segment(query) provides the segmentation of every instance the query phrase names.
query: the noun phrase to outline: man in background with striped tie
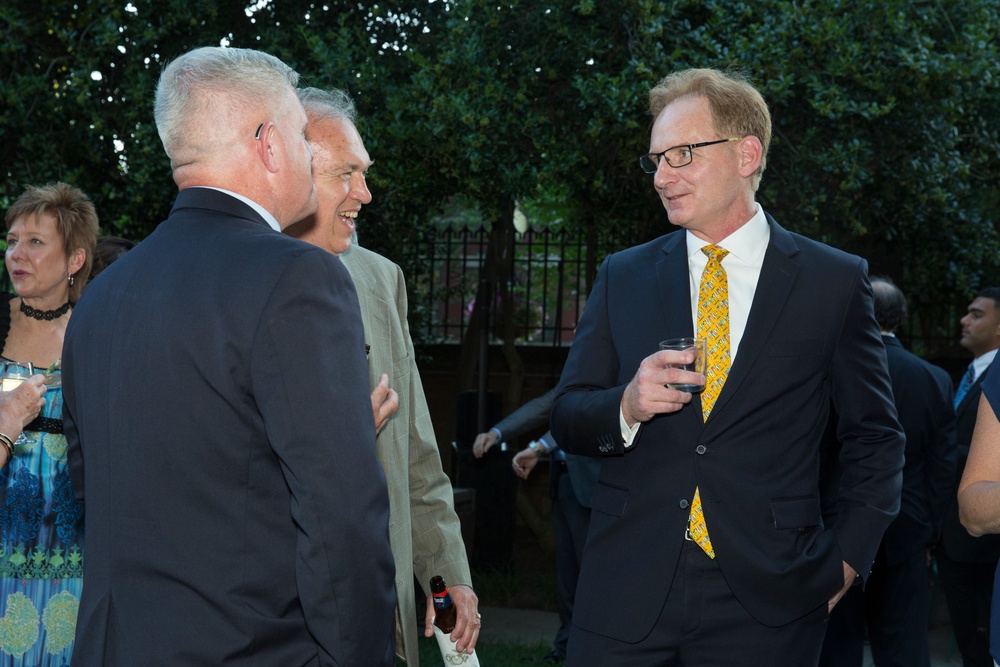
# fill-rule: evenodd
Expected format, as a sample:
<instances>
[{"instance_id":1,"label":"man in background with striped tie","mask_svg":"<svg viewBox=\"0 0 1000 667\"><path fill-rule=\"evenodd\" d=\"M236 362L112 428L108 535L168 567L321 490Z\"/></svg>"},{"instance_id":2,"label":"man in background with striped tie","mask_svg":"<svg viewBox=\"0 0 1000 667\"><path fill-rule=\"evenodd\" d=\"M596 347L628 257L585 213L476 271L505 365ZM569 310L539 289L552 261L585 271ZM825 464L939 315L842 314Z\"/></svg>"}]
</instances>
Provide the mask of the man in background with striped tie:
<instances>
[{"instance_id":1,"label":"man in background with striped tie","mask_svg":"<svg viewBox=\"0 0 1000 667\"><path fill-rule=\"evenodd\" d=\"M995 358L1000 344L1000 287L986 287L978 292L961 321L961 345L975 356L958 383L955 396L956 434L958 446L958 465L950 505L945 515L941 543L936 553L938 568L957 645L962 656L963 667L992 667L993 661L990 656L988 631L994 572L1000 553L1000 535L971 536L960 523L956 494L967 460L981 395L981 385Z\"/></svg>"},{"instance_id":2,"label":"man in background with striped tie","mask_svg":"<svg viewBox=\"0 0 1000 667\"><path fill-rule=\"evenodd\" d=\"M883 532L898 511L904 441L897 419L865 261L783 229L755 200L771 136L771 116L762 95L740 74L703 69L681 71L663 79L648 94L653 121L649 153L639 158L677 231L609 257L600 269L563 372L551 420L552 433L568 452L603 458L576 597L567 664L575 666L808 667L817 663L829 612L848 588L867 577ZM836 493L836 525L822 521L823 437L834 411L842 474ZM656 351L661 340L696 335L707 340L708 362L705 377L669 365L689 361L693 351ZM704 390L691 394L668 385L704 381Z\"/></svg>"}]
</instances>

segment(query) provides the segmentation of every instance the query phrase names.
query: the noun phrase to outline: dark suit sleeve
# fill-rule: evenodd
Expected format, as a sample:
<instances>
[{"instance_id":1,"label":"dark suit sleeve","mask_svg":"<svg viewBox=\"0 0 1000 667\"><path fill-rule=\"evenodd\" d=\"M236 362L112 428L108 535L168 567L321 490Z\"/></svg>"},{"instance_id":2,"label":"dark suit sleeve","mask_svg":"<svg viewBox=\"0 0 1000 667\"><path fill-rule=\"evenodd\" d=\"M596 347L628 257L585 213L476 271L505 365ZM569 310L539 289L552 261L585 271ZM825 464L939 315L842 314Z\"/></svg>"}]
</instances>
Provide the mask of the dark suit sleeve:
<instances>
[{"instance_id":1,"label":"dark suit sleeve","mask_svg":"<svg viewBox=\"0 0 1000 667\"><path fill-rule=\"evenodd\" d=\"M550 420L550 415L556 392L556 388L552 388L544 394L529 401L500 421L493 427L501 432L504 440L509 441L529 431L546 426Z\"/></svg>"},{"instance_id":2,"label":"dark suit sleeve","mask_svg":"<svg viewBox=\"0 0 1000 667\"><path fill-rule=\"evenodd\" d=\"M67 441L67 467L75 497L78 502L84 503L84 463L79 434L73 418L76 408L75 393L70 389L71 385L67 384L64 388L63 395L64 402L62 418L64 431Z\"/></svg>"},{"instance_id":3,"label":"dark suit sleeve","mask_svg":"<svg viewBox=\"0 0 1000 667\"><path fill-rule=\"evenodd\" d=\"M393 584L394 568L388 541L388 500L385 476L375 454L375 431L370 402L360 310L351 278L339 260L323 252L306 253L288 268L270 295L252 350L253 391L271 446L280 460L292 499L289 512L297 527L296 576L304 617L320 649L319 665L392 665L392 634L395 600Z\"/></svg>"},{"instance_id":4,"label":"dark suit sleeve","mask_svg":"<svg viewBox=\"0 0 1000 667\"><path fill-rule=\"evenodd\" d=\"M560 448L552 433L550 429L538 439L543 441L546 447L548 453L552 453L559 450Z\"/></svg>"},{"instance_id":5,"label":"dark suit sleeve","mask_svg":"<svg viewBox=\"0 0 1000 667\"><path fill-rule=\"evenodd\" d=\"M838 418L837 437L841 445L840 460L842 471L838 496L837 518L833 527L845 561L866 578L884 531L899 511L905 441L897 420L884 348L873 313L872 290L866 276L866 264L859 262L855 283L831 364L831 393Z\"/></svg>"},{"instance_id":6,"label":"dark suit sleeve","mask_svg":"<svg viewBox=\"0 0 1000 667\"><path fill-rule=\"evenodd\" d=\"M941 369L933 369L938 391L927 399L933 404L930 409L935 428L934 437L926 454L925 467L925 491L931 514L933 530L932 546L940 538L944 517L950 501L953 488L958 456L956 433L956 419L953 407L953 389L947 373Z\"/></svg>"},{"instance_id":7,"label":"dark suit sleeve","mask_svg":"<svg viewBox=\"0 0 1000 667\"><path fill-rule=\"evenodd\" d=\"M592 456L624 453L620 422L621 400L627 383L619 382L620 365L609 327L607 293L610 260L605 260L599 272L580 322L557 388L551 415L552 434L563 450L572 453Z\"/></svg>"}]
</instances>

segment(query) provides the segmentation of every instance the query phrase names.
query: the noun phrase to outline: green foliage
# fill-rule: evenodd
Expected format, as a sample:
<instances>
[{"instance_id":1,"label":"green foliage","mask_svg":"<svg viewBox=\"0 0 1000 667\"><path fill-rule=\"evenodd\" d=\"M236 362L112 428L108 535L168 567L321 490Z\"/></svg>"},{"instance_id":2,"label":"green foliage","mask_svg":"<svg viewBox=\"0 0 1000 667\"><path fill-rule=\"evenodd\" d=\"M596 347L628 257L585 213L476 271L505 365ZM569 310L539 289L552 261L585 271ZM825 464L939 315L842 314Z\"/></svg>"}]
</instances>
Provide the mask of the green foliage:
<instances>
[{"instance_id":1,"label":"green foliage","mask_svg":"<svg viewBox=\"0 0 1000 667\"><path fill-rule=\"evenodd\" d=\"M1000 163L997 129L996 34L1000 17L996 2L921 2L882 0L875 2L776 3L743 16L740 26L718 27L729 35L722 56L750 69L771 104L775 122L775 137L759 199L785 226L869 258L872 273L891 275L910 296L913 311L935 309L954 300L961 308L976 285L994 282L998 244L995 222L996 207L988 204ZM955 330L952 316L939 312L937 327L920 333L934 336ZM726 2L714 9L723 17Z\"/></svg>"},{"instance_id":2,"label":"green foliage","mask_svg":"<svg viewBox=\"0 0 1000 667\"><path fill-rule=\"evenodd\" d=\"M363 118L362 133L376 163L369 175L375 200L362 217L362 241L401 262L405 248L436 229L431 221L455 201L473 201L486 223L506 224L514 199L535 210L557 210L562 223L578 228L592 244L613 229L639 243L670 229L656 195L634 161L648 146L646 91L668 72L685 67L739 67L752 75L771 105L776 130L758 200L785 226L869 258L873 273L890 274L907 292L925 330L914 335L950 335L954 326L948 307L963 307L974 287L995 280L999 242L996 230L1000 97L996 75L1000 0L764 0L754 3L713 0L623 0L608 4L591 0L417 1L388 6L370 2L203 0L195 13L181 0L97 0L65 4L43 0L40 6L8 2L0 16L0 160L0 206L19 194L25 184L61 179L76 183L96 200L104 230L140 239L165 216L176 193L152 120L152 96L161 63L195 46L224 43L266 49L294 65L307 85L344 87L356 98Z\"/></svg>"},{"instance_id":3,"label":"green foliage","mask_svg":"<svg viewBox=\"0 0 1000 667\"><path fill-rule=\"evenodd\" d=\"M120 2L104 0L97 2L59 3L7 3L0 15L0 33L6 35L0 48L0 155L3 165L0 203L8 202L22 193L24 185L64 180L82 188L96 202L103 232L141 239L167 214L177 192L152 119L153 94L162 63L196 46L219 44L221 39L252 31L243 3L209 0L199 4L196 17L188 3L177 0Z\"/></svg>"}]
</instances>

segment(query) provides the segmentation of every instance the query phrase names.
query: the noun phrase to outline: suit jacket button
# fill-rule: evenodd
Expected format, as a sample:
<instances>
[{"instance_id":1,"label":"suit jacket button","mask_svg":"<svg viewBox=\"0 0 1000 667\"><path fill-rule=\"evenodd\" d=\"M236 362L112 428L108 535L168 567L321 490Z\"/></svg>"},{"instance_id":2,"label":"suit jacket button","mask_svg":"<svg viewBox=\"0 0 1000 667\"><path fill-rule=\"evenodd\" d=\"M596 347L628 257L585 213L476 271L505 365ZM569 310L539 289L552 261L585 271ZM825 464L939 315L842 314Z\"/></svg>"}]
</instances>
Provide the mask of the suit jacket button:
<instances>
[{"instance_id":1,"label":"suit jacket button","mask_svg":"<svg viewBox=\"0 0 1000 667\"><path fill-rule=\"evenodd\" d=\"M696 453L700 455L702 455L706 453L707 449L704 445L698 445L696 448Z\"/></svg>"},{"instance_id":2,"label":"suit jacket button","mask_svg":"<svg viewBox=\"0 0 1000 667\"><path fill-rule=\"evenodd\" d=\"M686 499L681 499L679 502L679 507L682 509L687 509L689 506L689 501Z\"/></svg>"}]
</instances>

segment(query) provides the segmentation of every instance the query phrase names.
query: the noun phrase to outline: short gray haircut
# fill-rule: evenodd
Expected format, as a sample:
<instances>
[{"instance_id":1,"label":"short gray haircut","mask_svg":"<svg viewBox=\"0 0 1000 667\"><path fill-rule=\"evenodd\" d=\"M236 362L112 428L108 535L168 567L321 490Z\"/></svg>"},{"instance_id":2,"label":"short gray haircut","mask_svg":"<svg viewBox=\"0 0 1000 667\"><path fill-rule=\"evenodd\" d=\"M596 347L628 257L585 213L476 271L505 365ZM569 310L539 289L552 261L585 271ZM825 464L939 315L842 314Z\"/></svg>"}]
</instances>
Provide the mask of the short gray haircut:
<instances>
[{"instance_id":1,"label":"short gray haircut","mask_svg":"<svg viewBox=\"0 0 1000 667\"><path fill-rule=\"evenodd\" d=\"M154 117L159 135L167 153L173 159L177 151L183 149L204 149L226 139L237 130L229 119L234 114L247 114L258 110L268 112L281 105L284 91L296 88L300 75L273 55L251 49L214 47L201 47L185 53L168 64L161 74L155 96Z\"/></svg>"},{"instance_id":2,"label":"short gray haircut","mask_svg":"<svg viewBox=\"0 0 1000 667\"><path fill-rule=\"evenodd\" d=\"M312 87L305 87L297 90L299 99L311 121L318 120L347 120L353 124L357 125L357 112L355 104L349 94L342 90L334 88L324 90Z\"/></svg>"}]
</instances>

